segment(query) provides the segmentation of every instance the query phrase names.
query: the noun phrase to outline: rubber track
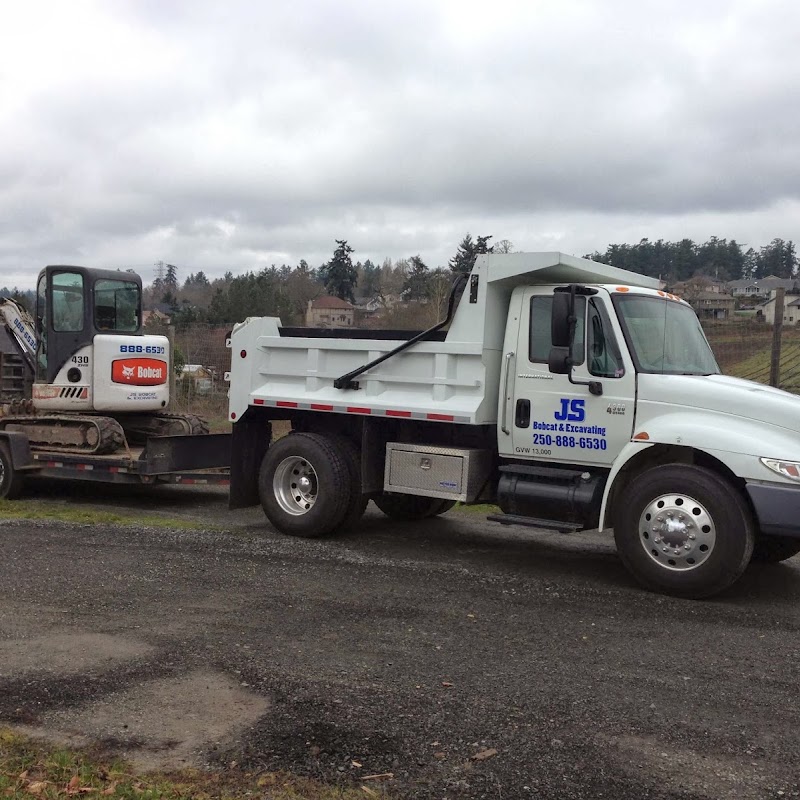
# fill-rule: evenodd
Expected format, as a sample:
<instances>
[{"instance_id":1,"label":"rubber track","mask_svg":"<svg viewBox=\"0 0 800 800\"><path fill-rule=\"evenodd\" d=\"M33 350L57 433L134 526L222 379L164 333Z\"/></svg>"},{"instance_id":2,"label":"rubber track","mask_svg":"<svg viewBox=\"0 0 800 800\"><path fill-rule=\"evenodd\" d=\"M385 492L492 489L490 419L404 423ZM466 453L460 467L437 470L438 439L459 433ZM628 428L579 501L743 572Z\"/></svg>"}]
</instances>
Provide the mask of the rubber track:
<instances>
[{"instance_id":1,"label":"rubber track","mask_svg":"<svg viewBox=\"0 0 800 800\"><path fill-rule=\"evenodd\" d=\"M23 430L26 425L39 427L68 428L80 427L88 425L94 426L98 433L97 443L93 448L87 444L83 446L65 445L52 442L31 441L31 449L83 455L101 455L113 453L123 447L125 440L123 429L114 418L98 416L44 415L17 417L11 416L0 419L0 428L5 428L11 425L20 426Z\"/></svg>"}]
</instances>

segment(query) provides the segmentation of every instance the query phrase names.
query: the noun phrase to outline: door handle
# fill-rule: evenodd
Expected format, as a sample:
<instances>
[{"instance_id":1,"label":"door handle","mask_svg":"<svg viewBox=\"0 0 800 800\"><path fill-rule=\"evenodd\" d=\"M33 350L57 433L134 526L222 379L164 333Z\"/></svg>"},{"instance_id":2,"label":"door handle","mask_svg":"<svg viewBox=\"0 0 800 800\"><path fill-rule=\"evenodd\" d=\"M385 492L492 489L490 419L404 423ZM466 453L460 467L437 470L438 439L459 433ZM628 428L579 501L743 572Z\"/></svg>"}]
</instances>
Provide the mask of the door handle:
<instances>
[{"instance_id":1,"label":"door handle","mask_svg":"<svg viewBox=\"0 0 800 800\"><path fill-rule=\"evenodd\" d=\"M526 428L530 425L531 409L531 404L529 399L523 399L521 398L516 401L515 420L515 426L519 428Z\"/></svg>"},{"instance_id":2,"label":"door handle","mask_svg":"<svg viewBox=\"0 0 800 800\"><path fill-rule=\"evenodd\" d=\"M508 384L510 371L510 364L515 355L514 351L506 353L505 358L505 374L503 384L503 401L501 419L501 429L504 434L510 435L510 431L507 427L508 388Z\"/></svg>"}]
</instances>

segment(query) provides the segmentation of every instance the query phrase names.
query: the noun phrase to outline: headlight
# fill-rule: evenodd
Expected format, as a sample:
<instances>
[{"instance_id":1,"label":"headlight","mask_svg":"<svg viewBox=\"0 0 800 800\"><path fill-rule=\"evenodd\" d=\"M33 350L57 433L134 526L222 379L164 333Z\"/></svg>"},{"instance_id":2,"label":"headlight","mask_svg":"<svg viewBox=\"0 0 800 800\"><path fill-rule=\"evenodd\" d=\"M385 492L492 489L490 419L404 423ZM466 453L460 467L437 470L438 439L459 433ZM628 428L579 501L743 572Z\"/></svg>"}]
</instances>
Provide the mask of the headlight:
<instances>
[{"instance_id":1,"label":"headlight","mask_svg":"<svg viewBox=\"0 0 800 800\"><path fill-rule=\"evenodd\" d=\"M761 458L760 461L770 470L784 477L800 482L800 463L767 458Z\"/></svg>"}]
</instances>

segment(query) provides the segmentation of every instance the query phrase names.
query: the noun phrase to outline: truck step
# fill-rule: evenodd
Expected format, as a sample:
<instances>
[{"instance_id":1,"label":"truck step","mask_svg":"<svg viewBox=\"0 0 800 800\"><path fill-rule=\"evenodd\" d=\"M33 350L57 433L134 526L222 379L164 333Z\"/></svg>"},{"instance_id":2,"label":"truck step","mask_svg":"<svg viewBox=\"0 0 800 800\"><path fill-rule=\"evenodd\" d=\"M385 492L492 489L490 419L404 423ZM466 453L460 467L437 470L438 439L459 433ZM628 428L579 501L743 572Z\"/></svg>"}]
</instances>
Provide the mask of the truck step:
<instances>
[{"instance_id":1,"label":"truck step","mask_svg":"<svg viewBox=\"0 0 800 800\"><path fill-rule=\"evenodd\" d=\"M556 531L562 533L574 533L582 529L582 525L554 520L537 518L520 515L500 513L501 514L491 514L486 517L490 521L498 522L504 525L518 525Z\"/></svg>"}]
</instances>

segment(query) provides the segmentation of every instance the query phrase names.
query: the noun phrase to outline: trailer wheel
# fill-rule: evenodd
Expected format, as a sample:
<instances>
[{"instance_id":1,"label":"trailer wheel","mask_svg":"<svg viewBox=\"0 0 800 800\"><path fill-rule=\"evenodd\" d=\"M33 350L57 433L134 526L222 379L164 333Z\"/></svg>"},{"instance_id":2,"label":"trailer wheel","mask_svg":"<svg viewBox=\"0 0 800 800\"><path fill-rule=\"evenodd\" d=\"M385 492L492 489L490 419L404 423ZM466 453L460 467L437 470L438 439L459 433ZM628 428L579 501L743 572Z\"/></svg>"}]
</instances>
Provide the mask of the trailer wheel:
<instances>
[{"instance_id":1,"label":"trailer wheel","mask_svg":"<svg viewBox=\"0 0 800 800\"><path fill-rule=\"evenodd\" d=\"M277 530L285 534L307 538L320 537L333 532L340 526L348 509L352 490L351 476L345 459L330 439L315 433L291 433L271 445L264 457L259 477L259 495L265 514Z\"/></svg>"},{"instance_id":2,"label":"trailer wheel","mask_svg":"<svg viewBox=\"0 0 800 800\"><path fill-rule=\"evenodd\" d=\"M0 499L15 499L21 494L24 482L23 475L14 469L9 448L6 442L0 442Z\"/></svg>"},{"instance_id":3,"label":"trailer wheel","mask_svg":"<svg viewBox=\"0 0 800 800\"><path fill-rule=\"evenodd\" d=\"M793 557L800 552L800 539L790 537L772 536L760 536L756 538L751 560L752 562L769 563L778 563Z\"/></svg>"},{"instance_id":4,"label":"trailer wheel","mask_svg":"<svg viewBox=\"0 0 800 800\"><path fill-rule=\"evenodd\" d=\"M386 516L399 521L416 521L441 514L453 507L454 501L412 495L383 493L373 498L376 505Z\"/></svg>"},{"instance_id":5,"label":"trailer wheel","mask_svg":"<svg viewBox=\"0 0 800 800\"><path fill-rule=\"evenodd\" d=\"M336 435L329 438L331 442L344 459L350 476L351 493L346 512L339 526L340 530L346 530L356 525L363 515L370 499L362 494L361 466L360 453L355 444L345 436Z\"/></svg>"},{"instance_id":6,"label":"trailer wheel","mask_svg":"<svg viewBox=\"0 0 800 800\"><path fill-rule=\"evenodd\" d=\"M615 519L615 540L621 560L637 580L648 589L688 598L706 597L721 591L733 583L742 573L750 560L754 542L753 523L749 510L738 492L711 470L690 465L668 465L653 468L634 478L621 499Z\"/></svg>"}]
</instances>

